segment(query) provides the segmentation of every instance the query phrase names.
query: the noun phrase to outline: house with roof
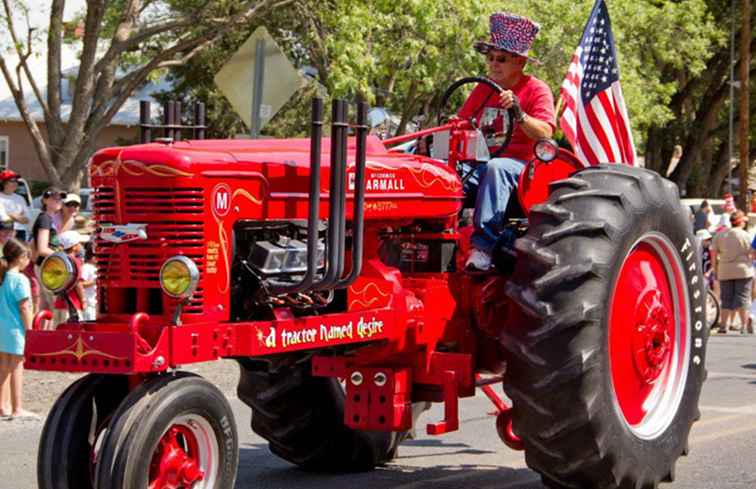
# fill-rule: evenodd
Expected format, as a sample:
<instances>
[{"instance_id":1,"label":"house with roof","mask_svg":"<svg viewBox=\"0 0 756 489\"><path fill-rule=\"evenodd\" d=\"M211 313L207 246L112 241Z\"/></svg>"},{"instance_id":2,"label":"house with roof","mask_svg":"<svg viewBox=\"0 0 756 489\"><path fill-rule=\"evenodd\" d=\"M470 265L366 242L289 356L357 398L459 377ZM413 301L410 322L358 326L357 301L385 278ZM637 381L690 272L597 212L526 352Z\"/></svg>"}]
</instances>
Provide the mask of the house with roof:
<instances>
[{"instance_id":1,"label":"house with roof","mask_svg":"<svg viewBox=\"0 0 756 489\"><path fill-rule=\"evenodd\" d=\"M36 152L32 137L4 80L0 89L0 169L12 169L30 181L48 181L47 176ZM148 100L156 107L159 103L152 98L151 94L168 88L160 84L148 83L127 100L98 138L98 148L139 142L139 100ZM65 123L70 115L75 78L79 67L75 66L64 71L64 78L60 87L62 104L61 109L61 117ZM43 110L39 102L27 87L25 99L33 118L44 133L44 121ZM46 80L46 63L38 62L31 65L35 80ZM42 90L45 98L50 87L45 86Z\"/></svg>"},{"instance_id":2,"label":"house with roof","mask_svg":"<svg viewBox=\"0 0 756 489\"><path fill-rule=\"evenodd\" d=\"M0 75L0 171L11 168L29 181L48 181L48 177L37 155L32 137L23 119L5 79ZM72 101L78 67L79 46L62 43L61 66L63 76L59 87L46 87L47 73L46 43L38 40L35 44L34 54L29 60L31 76L36 81L45 101L50 89L59 89L62 103L60 116L65 123L68 119L72 108ZM99 148L139 141L139 100L149 100L157 107L157 103L150 95L158 91L168 89L168 85L163 82L158 85L149 83L131 95L107 127L102 130L97 143ZM26 25L27 20L40 31L44 31L49 20L49 0L29 0L28 18L19 20L17 25ZM43 110L25 78L23 81L25 100L41 131L45 132ZM2 54L9 69L15 74L18 58L7 38L8 34L4 32L0 34ZM85 0L72 0L64 13L64 24L78 22L72 19L84 9Z\"/></svg>"}]
</instances>

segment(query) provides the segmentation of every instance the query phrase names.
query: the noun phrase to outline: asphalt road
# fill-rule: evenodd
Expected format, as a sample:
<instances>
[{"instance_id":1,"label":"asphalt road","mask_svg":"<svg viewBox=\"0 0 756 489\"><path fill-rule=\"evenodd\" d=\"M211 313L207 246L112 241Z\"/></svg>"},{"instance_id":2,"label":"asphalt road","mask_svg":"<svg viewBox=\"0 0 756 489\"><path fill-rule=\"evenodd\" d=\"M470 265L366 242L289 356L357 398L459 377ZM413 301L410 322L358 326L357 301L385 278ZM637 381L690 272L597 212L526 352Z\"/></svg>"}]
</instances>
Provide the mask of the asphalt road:
<instances>
[{"instance_id":1,"label":"asphalt road","mask_svg":"<svg viewBox=\"0 0 756 489\"><path fill-rule=\"evenodd\" d=\"M249 411L241 402L232 399L239 427L241 452L237 488L262 489L296 488L317 489L456 489L461 487L483 489L542 489L538 475L526 467L522 453L511 451L499 441L494 428L494 418L487 415L492 406L483 395L461 402L461 431L433 438L418 430L419 437L402 445L397 459L388 466L367 474L317 475L304 472L273 456L263 441L249 430ZM672 489L756 489L756 338L731 334L725 337L715 336L710 339L708 360L709 376L701 400L702 418L692 430L690 455L678 462L676 483L661 486ZM36 454L41 422L0 422L0 489L35 489ZM424 422L441 418L441 406L436 406L420 419Z\"/></svg>"}]
</instances>

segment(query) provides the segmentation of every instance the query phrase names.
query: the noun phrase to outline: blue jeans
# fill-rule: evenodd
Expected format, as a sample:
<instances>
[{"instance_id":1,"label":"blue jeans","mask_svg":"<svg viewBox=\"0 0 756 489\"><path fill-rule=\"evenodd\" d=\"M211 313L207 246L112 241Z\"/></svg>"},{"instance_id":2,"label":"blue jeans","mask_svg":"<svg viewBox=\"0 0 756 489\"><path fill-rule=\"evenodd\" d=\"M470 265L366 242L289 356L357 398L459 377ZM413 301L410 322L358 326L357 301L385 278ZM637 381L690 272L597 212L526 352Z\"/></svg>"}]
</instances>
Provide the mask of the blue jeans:
<instances>
[{"instance_id":1,"label":"blue jeans","mask_svg":"<svg viewBox=\"0 0 756 489\"><path fill-rule=\"evenodd\" d=\"M512 192L516 189L519 176L525 165L523 161L512 158L495 158L484 164L479 165L464 185L466 201L475 195L474 232L472 238L472 244L475 248L490 254L506 222L505 214ZM467 165L463 165L463 175L467 173L471 168Z\"/></svg>"}]
</instances>

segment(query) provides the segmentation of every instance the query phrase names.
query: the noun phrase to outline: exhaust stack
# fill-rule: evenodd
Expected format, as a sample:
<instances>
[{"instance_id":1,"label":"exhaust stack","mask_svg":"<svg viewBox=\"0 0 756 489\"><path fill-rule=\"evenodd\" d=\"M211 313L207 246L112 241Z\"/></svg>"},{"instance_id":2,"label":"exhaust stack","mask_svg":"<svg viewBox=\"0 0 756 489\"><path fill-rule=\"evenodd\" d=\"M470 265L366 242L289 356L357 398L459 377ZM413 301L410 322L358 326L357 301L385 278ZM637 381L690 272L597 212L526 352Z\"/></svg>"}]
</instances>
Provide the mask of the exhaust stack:
<instances>
[{"instance_id":1,"label":"exhaust stack","mask_svg":"<svg viewBox=\"0 0 756 489\"><path fill-rule=\"evenodd\" d=\"M292 285L275 283L269 285L270 292L275 295L289 294L313 290L326 290L348 287L361 274L364 230L364 216L367 122L367 104L360 102L357 106L355 177L352 230L352 261L349 275L344 278L346 238L346 196L348 183L346 176L347 165L348 105L344 100L334 100L332 104L330 163L328 236L327 247L327 261L323 277L316 282L320 188L320 170L323 104L322 100L315 98L312 105L309 201L307 250L307 270L301 282Z\"/></svg>"}]
</instances>

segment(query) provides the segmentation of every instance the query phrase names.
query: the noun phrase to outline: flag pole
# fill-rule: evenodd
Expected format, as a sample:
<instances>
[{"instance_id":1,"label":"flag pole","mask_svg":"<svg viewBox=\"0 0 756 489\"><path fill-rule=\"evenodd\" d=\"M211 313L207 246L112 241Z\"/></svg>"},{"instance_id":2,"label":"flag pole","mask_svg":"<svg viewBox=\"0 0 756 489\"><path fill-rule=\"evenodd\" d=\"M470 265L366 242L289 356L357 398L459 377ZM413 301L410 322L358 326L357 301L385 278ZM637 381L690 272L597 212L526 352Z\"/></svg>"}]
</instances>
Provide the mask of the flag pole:
<instances>
[{"instance_id":1,"label":"flag pole","mask_svg":"<svg viewBox=\"0 0 756 489\"><path fill-rule=\"evenodd\" d=\"M560 92L559 97L558 97L555 111L556 119L558 122L561 117L563 111L564 111L565 107L563 101L563 99L561 93L561 89Z\"/></svg>"}]
</instances>

